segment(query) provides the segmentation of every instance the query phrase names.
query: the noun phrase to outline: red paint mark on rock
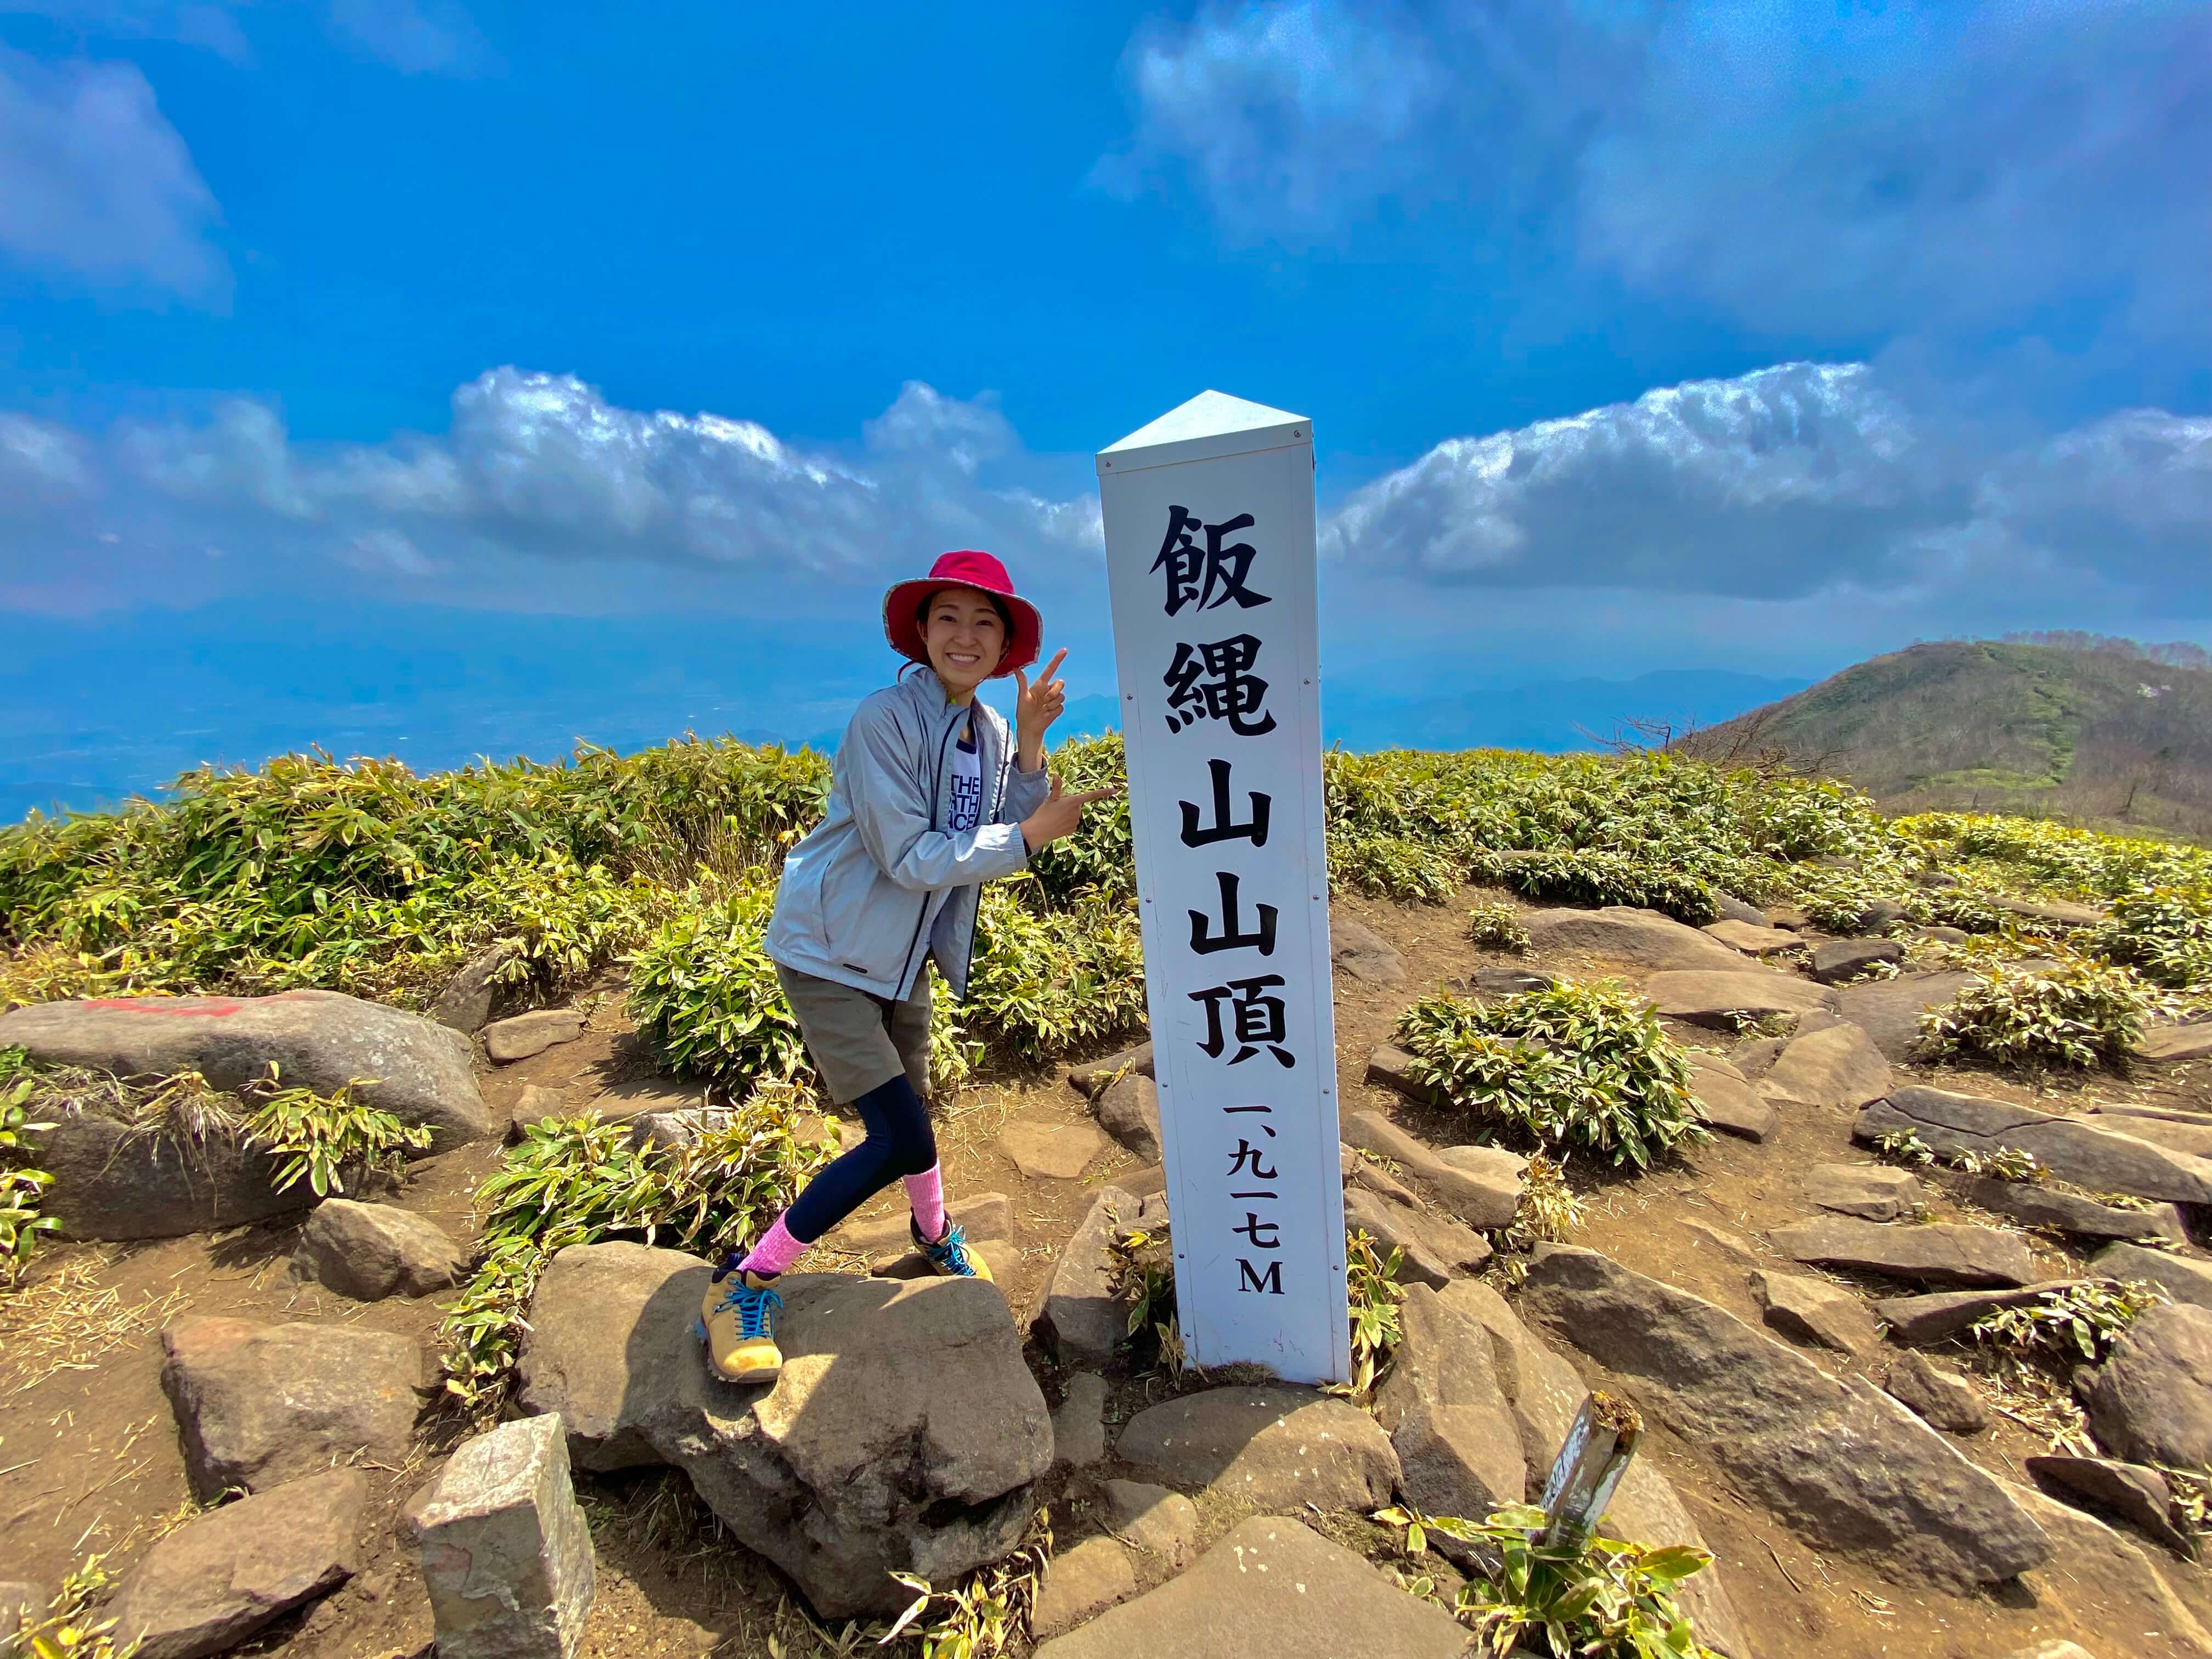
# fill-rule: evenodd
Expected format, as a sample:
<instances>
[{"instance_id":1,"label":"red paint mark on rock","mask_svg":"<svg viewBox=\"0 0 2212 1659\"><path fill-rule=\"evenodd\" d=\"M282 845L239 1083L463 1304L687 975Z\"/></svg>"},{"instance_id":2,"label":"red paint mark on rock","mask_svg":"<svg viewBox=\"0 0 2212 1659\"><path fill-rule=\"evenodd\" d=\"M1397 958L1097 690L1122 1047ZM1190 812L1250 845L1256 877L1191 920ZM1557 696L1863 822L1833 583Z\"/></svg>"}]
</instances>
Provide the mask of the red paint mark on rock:
<instances>
[{"instance_id":1,"label":"red paint mark on rock","mask_svg":"<svg viewBox=\"0 0 2212 1659\"><path fill-rule=\"evenodd\" d=\"M82 1006L90 1008L122 1012L152 1013L179 1018L224 1018L245 1010L245 1003L228 999L186 998L155 999L114 998L86 1000Z\"/></svg>"}]
</instances>

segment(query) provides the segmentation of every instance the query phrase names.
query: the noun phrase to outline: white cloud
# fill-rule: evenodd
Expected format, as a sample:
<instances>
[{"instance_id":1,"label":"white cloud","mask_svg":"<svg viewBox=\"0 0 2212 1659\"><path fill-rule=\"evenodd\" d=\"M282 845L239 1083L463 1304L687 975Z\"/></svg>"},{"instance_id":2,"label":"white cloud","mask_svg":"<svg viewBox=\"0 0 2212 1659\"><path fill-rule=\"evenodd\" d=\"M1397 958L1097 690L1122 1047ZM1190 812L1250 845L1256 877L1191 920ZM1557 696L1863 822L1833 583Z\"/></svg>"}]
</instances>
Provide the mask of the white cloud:
<instances>
[{"instance_id":1,"label":"white cloud","mask_svg":"<svg viewBox=\"0 0 2212 1659\"><path fill-rule=\"evenodd\" d=\"M1448 222L1467 253L1532 238L1544 258L1577 258L1669 297L1687 297L1760 329L1846 340L1874 330L2044 326L2051 307L2076 307L2159 336L2204 338L2202 271L2212 267L2212 234L2193 158L2212 153L2212 61L2203 7L2172 0L2055 0L1946 8L1835 6L1828 0L1762 6L1583 7L1496 0L1271 0L1234 6L1209 0L1188 24L1143 29L1124 58L1135 131L1093 176L1117 191L1182 173L1231 237L1335 235L1351 246L1389 203L1414 216L1439 201L1467 210Z\"/></svg>"},{"instance_id":2,"label":"white cloud","mask_svg":"<svg viewBox=\"0 0 2212 1659\"><path fill-rule=\"evenodd\" d=\"M94 493L94 479L90 446L80 435L62 427L19 414L0 411L0 513L11 502L19 509L72 503Z\"/></svg>"},{"instance_id":3,"label":"white cloud","mask_svg":"<svg viewBox=\"0 0 2212 1659\"><path fill-rule=\"evenodd\" d=\"M58 273L96 288L134 297L175 296L217 309L227 306L233 284L228 261L208 235L220 212L183 139L161 112L145 76L131 64L78 62L48 64L0 46L0 252L36 273Z\"/></svg>"},{"instance_id":4,"label":"white cloud","mask_svg":"<svg viewBox=\"0 0 2212 1659\"><path fill-rule=\"evenodd\" d=\"M2128 411L2007 454L1987 454L1888 393L1869 366L1796 364L1654 391L1634 401L1499 434L1444 441L1413 463L1352 493L1323 527L1323 551L1352 567L1438 586L1638 591L1785 600L1846 591L1916 596L1941 609L1985 581L2058 591L2082 584L2212 600L2212 422L2153 410Z\"/></svg>"},{"instance_id":5,"label":"white cloud","mask_svg":"<svg viewBox=\"0 0 2212 1659\"><path fill-rule=\"evenodd\" d=\"M490 48L465 11L449 0L331 0L329 16L332 33L377 59L408 74L468 75L483 70L491 60Z\"/></svg>"},{"instance_id":6,"label":"white cloud","mask_svg":"<svg viewBox=\"0 0 2212 1659\"><path fill-rule=\"evenodd\" d=\"M250 61L251 51L234 14L244 0L0 0L0 12L45 16L88 35L168 40L211 50L235 64Z\"/></svg>"}]
</instances>

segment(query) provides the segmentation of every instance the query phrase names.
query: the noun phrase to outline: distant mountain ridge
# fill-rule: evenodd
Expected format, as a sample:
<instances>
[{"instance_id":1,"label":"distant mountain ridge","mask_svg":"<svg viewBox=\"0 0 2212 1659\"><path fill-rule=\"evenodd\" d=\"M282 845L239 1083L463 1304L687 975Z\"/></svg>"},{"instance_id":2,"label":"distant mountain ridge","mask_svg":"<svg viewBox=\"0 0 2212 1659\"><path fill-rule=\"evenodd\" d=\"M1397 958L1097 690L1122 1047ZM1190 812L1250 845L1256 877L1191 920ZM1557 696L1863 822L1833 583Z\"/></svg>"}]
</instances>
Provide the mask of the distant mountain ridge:
<instances>
[{"instance_id":1,"label":"distant mountain ridge","mask_svg":"<svg viewBox=\"0 0 2212 1659\"><path fill-rule=\"evenodd\" d=\"M2067 817L2102 824L2212 836L2212 671L2123 648L2127 641L2101 641L2089 648L2014 641L1924 643L1856 664L1807 690L1699 732L1683 746L1698 755L1776 747L1850 781L1893 811L1974 810ZM2189 656L2176 647L2155 647L2162 656Z\"/></svg>"}]
</instances>

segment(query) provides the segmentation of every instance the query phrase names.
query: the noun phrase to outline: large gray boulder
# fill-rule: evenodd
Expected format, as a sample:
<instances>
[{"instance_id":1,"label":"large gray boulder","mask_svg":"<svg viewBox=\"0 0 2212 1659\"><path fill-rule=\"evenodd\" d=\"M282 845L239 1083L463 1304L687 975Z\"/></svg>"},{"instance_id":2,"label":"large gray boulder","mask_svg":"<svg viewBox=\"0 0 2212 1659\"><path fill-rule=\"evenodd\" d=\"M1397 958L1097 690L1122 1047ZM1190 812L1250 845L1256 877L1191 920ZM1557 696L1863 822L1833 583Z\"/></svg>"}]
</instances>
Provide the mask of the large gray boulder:
<instances>
[{"instance_id":1,"label":"large gray boulder","mask_svg":"<svg viewBox=\"0 0 2212 1659\"><path fill-rule=\"evenodd\" d=\"M2183 1557L2194 1559L2198 1553L2196 1539L2173 1523L2173 1492L2163 1475L2153 1468L2108 1459L2063 1455L2028 1456L2025 1468L2039 1484L2074 1504L2119 1517Z\"/></svg>"},{"instance_id":2,"label":"large gray boulder","mask_svg":"<svg viewBox=\"0 0 2212 1659\"><path fill-rule=\"evenodd\" d=\"M467 1268L468 1252L431 1220L393 1206L360 1202L333 1197L319 1205L310 1216L293 1258L295 1274L363 1303L392 1296L420 1297L450 1288Z\"/></svg>"},{"instance_id":3,"label":"large gray boulder","mask_svg":"<svg viewBox=\"0 0 2212 1659\"><path fill-rule=\"evenodd\" d=\"M2144 1552L2106 1523L2032 1487L2007 1484L2006 1490L2050 1537L2056 1549L2051 1562L2023 1581L2035 1598L2039 1612L2047 1607L2060 1623L2095 1642L2100 1659L2212 1659L2212 1632L2209 1632L2177 1595Z\"/></svg>"},{"instance_id":4,"label":"large gray boulder","mask_svg":"<svg viewBox=\"0 0 2212 1659\"><path fill-rule=\"evenodd\" d=\"M1889 1064L1863 1028L1844 1023L1795 1037L1784 1048L1760 1082L1760 1092L1770 1101L1808 1107L1856 1109L1888 1094L1893 1082Z\"/></svg>"},{"instance_id":5,"label":"large gray boulder","mask_svg":"<svg viewBox=\"0 0 2212 1659\"><path fill-rule=\"evenodd\" d=\"M1692 1024L1733 1030L1743 1022L1778 1015L1802 1015L1828 1008L1833 994L1803 979L1773 971L1742 967L1740 957L1732 969L1668 971L1652 974L1644 985L1644 994L1657 1013Z\"/></svg>"},{"instance_id":6,"label":"large gray boulder","mask_svg":"<svg viewBox=\"0 0 2212 1659\"><path fill-rule=\"evenodd\" d=\"M1310 1502L1324 1510L1370 1510L1389 1502L1401 1470L1392 1443L1373 1418L1339 1399L1285 1385L1215 1388L1163 1402L1131 1418L1116 1444L1119 1456L1138 1469L1167 1483L1208 1486L1222 1495L1269 1510L1293 1512Z\"/></svg>"},{"instance_id":7,"label":"large gray boulder","mask_svg":"<svg viewBox=\"0 0 2212 1659\"><path fill-rule=\"evenodd\" d=\"M105 1613L114 1620L113 1639L125 1646L137 1638L136 1659L196 1659L228 1650L286 1613L335 1589L357 1572L363 1556L361 1536L369 1481L358 1469L339 1469L306 1477L196 1516L159 1540L125 1579Z\"/></svg>"},{"instance_id":8,"label":"large gray boulder","mask_svg":"<svg viewBox=\"0 0 2212 1659\"><path fill-rule=\"evenodd\" d=\"M1995 1176L1978 1176L1966 1182L1962 1195L1977 1207L2034 1226L2062 1231L2081 1238L2130 1241L2164 1239L2177 1243L2187 1243L2185 1228L2177 1207L2168 1202L2142 1209L2123 1207L2035 1182L2006 1181Z\"/></svg>"},{"instance_id":9,"label":"large gray boulder","mask_svg":"<svg viewBox=\"0 0 2212 1659\"><path fill-rule=\"evenodd\" d=\"M1880 1332L1875 1316L1856 1294L1829 1279L1759 1270L1751 1273L1751 1287L1767 1325L1794 1340L1815 1343L1843 1353L1856 1354L1869 1352L1880 1342Z\"/></svg>"},{"instance_id":10,"label":"large gray boulder","mask_svg":"<svg viewBox=\"0 0 2212 1659\"><path fill-rule=\"evenodd\" d=\"M559 1413L575 1466L596 1472L655 1462L678 1466L737 1538L787 1571L825 1619L896 1613L911 1597L890 1574L902 1570L944 1583L1017 1548L1036 1505L1031 1486L1050 1468L1053 1440L1046 1402L1022 1358L1020 1335L995 1285L967 1278L904 1281L836 1275L787 1274L777 1334L786 1363L773 1387L737 1388L710 1376L693 1330L711 1269L680 1253L622 1243L570 1247L552 1259L533 1297L519 1363L518 1405L526 1414Z\"/></svg>"},{"instance_id":11,"label":"large gray boulder","mask_svg":"<svg viewBox=\"0 0 2212 1659\"><path fill-rule=\"evenodd\" d=\"M1368 1233L1379 1255L1386 1256L1394 1249L1401 1252L1401 1273L1405 1281L1440 1288L1455 1278L1481 1270L1492 1258L1493 1250L1484 1237L1419 1204L1401 1204L1361 1187L1348 1186L1344 1197L1346 1228Z\"/></svg>"},{"instance_id":12,"label":"large gray boulder","mask_svg":"<svg viewBox=\"0 0 2212 1659\"><path fill-rule=\"evenodd\" d=\"M1407 1595L1371 1563L1285 1517L1259 1516L1236 1526L1188 1571L1147 1595L1120 1604L1070 1633L1045 1642L1036 1650L1036 1659L1349 1659L1352 1656L1389 1656L1391 1659L1461 1659L1468 1633L1443 1608Z\"/></svg>"},{"instance_id":13,"label":"large gray boulder","mask_svg":"<svg viewBox=\"0 0 2212 1659\"><path fill-rule=\"evenodd\" d=\"M304 1179L280 1193L275 1184L282 1161L263 1148L217 1133L203 1140L186 1140L169 1133L129 1127L96 1110L64 1110L39 1143L40 1165L55 1176L41 1206L69 1238L100 1240L159 1239L237 1226L304 1210L316 1200Z\"/></svg>"},{"instance_id":14,"label":"large gray boulder","mask_svg":"<svg viewBox=\"0 0 2212 1659\"><path fill-rule=\"evenodd\" d=\"M304 1323L270 1326L234 1317L189 1318L163 1329L161 1382L176 1417L187 1474L195 1493L205 1502L236 1486L253 1492L306 1476L362 1453L392 1464L405 1458L425 1400L428 1381L421 1348L411 1337L342 1324Z\"/></svg>"},{"instance_id":15,"label":"large gray boulder","mask_svg":"<svg viewBox=\"0 0 2212 1659\"><path fill-rule=\"evenodd\" d=\"M1428 1285L1413 1285L1401 1306L1401 1334L1389 1371L1375 1396L1374 1418L1389 1435L1401 1467L1400 1487L1407 1499L1425 1513L1480 1518L1498 1506L1520 1502L1525 1484L1522 1454L1511 1412L1498 1378L1488 1334L1479 1322L1443 1301Z\"/></svg>"},{"instance_id":16,"label":"large gray boulder","mask_svg":"<svg viewBox=\"0 0 2212 1659\"><path fill-rule=\"evenodd\" d=\"M1523 1496L1539 1497L1588 1391L1572 1366L1526 1326L1493 1288L1478 1281L1462 1281L1440 1292L1440 1304L1482 1328L1491 1339L1494 1376L1505 1398L1524 1469ZM1632 1463L1603 1519L1608 1534L1658 1547L1682 1544L1709 1550L1706 1541L1656 1461L1643 1456ZM1752 1659L1751 1647L1729 1596L1724 1571L1717 1562L1680 1584L1676 1601L1704 1644L1735 1659Z\"/></svg>"},{"instance_id":17,"label":"large gray boulder","mask_svg":"<svg viewBox=\"0 0 2212 1659\"><path fill-rule=\"evenodd\" d=\"M1610 906L1600 909L1541 908L1527 911L1522 917L1534 952L1547 957L1559 952L1580 952L1648 969L1738 969L1743 957L1722 941L1654 910Z\"/></svg>"},{"instance_id":18,"label":"large gray boulder","mask_svg":"<svg viewBox=\"0 0 2212 1659\"><path fill-rule=\"evenodd\" d=\"M1364 1109L1345 1117L1340 1129L1343 1143L1395 1162L1413 1185L1425 1192L1437 1205L1474 1229L1491 1229L1509 1225L1519 1207L1527 1159L1497 1147L1451 1148L1441 1154L1377 1112Z\"/></svg>"},{"instance_id":19,"label":"large gray boulder","mask_svg":"<svg viewBox=\"0 0 2212 1659\"><path fill-rule=\"evenodd\" d=\"M477 1089L469 1041L459 1033L416 1015L337 993L301 989L262 997L117 998L37 1004L0 1015L0 1047L20 1046L40 1063L86 1066L127 1077L198 1072L217 1090L234 1091L265 1077L273 1061L283 1083L331 1094L354 1079L371 1079L358 1097L412 1125L430 1127L437 1151L492 1133L493 1122Z\"/></svg>"},{"instance_id":20,"label":"large gray boulder","mask_svg":"<svg viewBox=\"0 0 2212 1659\"><path fill-rule=\"evenodd\" d=\"M2029 1152L2054 1176L2091 1192L2114 1192L2182 1203L2212 1203L2212 1162L2160 1146L2124 1133L2006 1102L1917 1085L1901 1087L1862 1110L1852 1126L1855 1138L1869 1144L1889 1133L1912 1130L1938 1155L1983 1154L2007 1148Z\"/></svg>"},{"instance_id":21,"label":"large gray boulder","mask_svg":"<svg viewBox=\"0 0 2212 1659\"><path fill-rule=\"evenodd\" d=\"M1832 1213L1795 1226L1773 1229L1769 1236L1775 1247L1802 1262L1854 1269L1921 1283L1959 1286L2016 1286L2032 1282L2039 1275L2026 1239L2019 1234L1972 1225L1881 1224Z\"/></svg>"},{"instance_id":22,"label":"large gray boulder","mask_svg":"<svg viewBox=\"0 0 2212 1659\"><path fill-rule=\"evenodd\" d=\"M589 1528L574 1495L561 1420L551 1416L509 1421L461 1443L441 1471L424 1501L406 1514L434 1615L438 1659L572 1659L581 1643L596 1585L596 1564Z\"/></svg>"},{"instance_id":23,"label":"large gray boulder","mask_svg":"<svg viewBox=\"0 0 2212 1659\"><path fill-rule=\"evenodd\" d=\"M2176 1301L2212 1309L2212 1262L2199 1257L2181 1255L2129 1243L2115 1243L2098 1251L2090 1262L2095 1271L2117 1280L2142 1280L2158 1285Z\"/></svg>"},{"instance_id":24,"label":"large gray boulder","mask_svg":"<svg viewBox=\"0 0 2212 1659\"><path fill-rule=\"evenodd\" d=\"M1152 1077L1133 1070L1113 1079L1098 1093L1095 1108L1101 1127L1125 1149L1149 1162L1158 1161L1162 1155L1160 1115L1157 1085Z\"/></svg>"},{"instance_id":25,"label":"large gray boulder","mask_svg":"<svg viewBox=\"0 0 2212 1659\"><path fill-rule=\"evenodd\" d=\"M453 975L426 1012L431 1020L471 1037L488 1022L501 989L495 977L514 954L514 945L500 940L477 953Z\"/></svg>"},{"instance_id":26,"label":"large gray boulder","mask_svg":"<svg viewBox=\"0 0 2212 1659\"><path fill-rule=\"evenodd\" d=\"M1957 971L1943 971L1840 986L1832 993L1837 1010L1846 1018L1865 1030L1884 1056L1893 1063L1910 1058L1921 1043L1920 1017L1929 1009L1947 1005L1972 981L1972 975Z\"/></svg>"},{"instance_id":27,"label":"large gray boulder","mask_svg":"<svg viewBox=\"0 0 2212 1659\"><path fill-rule=\"evenodd\" d=\"M1778 1113L1732 1062L1692 1049L1684 1051L1692 1071L1690 1087L1696 1115L1705 1125L1756 1142L1764 1142L1778 1125Z\"/></svg>"},{"instance_id":28,"label":"large gray boulder","mask_svg":"<svg viewBox=\"0 0 2212 1659\"><path fill-rule=\"evenodd\" d=\"M1085 1217L1068 1241L1041 1289L1030 1323L1064 1364L1100 1365L1112 1358L1127 1336L1128 1305L1115 1296L1114 1262L1109 1248L1120 1231L1139 1226L1147 1203L1114 1186L1102 1187Z\"/></svg>"},{"instance_id":29,"label":"large gray boulder","mask_svg":"<svg viewBox=\"0 0 2212 1659\"><path fill-rule=\"evenodd\" d=\"M2104 1364L2076 1370L2074 1386L2098 1443L2115 1456L2134 1462L2195 1468L2212 1462L2212 1310L2186 1304L2157 1306L2136 1319L2118 1341Z\"/></svg>"},{"instance_id":30,"label":"large gray boulder","mask_svg":"<svg viewBox=\"0 0 2212 1659\"><path fill-rule=\"evenodd\" d=\"M1543 1245L1534 1255L1523 1303L1539 1321L1638 1385L1638 1401L1674 1431L1707 1449L1717 1467L1819 1547L1878 1561L1884 1571L1958 1585L2002 1582L2048 1559L2050 1541L2000 1485L1900 1406L1859 1379L1836 1380L1796 1352L1699 1297L1628 1270L1594 1250Z\"/></svg>"}]
</instances>

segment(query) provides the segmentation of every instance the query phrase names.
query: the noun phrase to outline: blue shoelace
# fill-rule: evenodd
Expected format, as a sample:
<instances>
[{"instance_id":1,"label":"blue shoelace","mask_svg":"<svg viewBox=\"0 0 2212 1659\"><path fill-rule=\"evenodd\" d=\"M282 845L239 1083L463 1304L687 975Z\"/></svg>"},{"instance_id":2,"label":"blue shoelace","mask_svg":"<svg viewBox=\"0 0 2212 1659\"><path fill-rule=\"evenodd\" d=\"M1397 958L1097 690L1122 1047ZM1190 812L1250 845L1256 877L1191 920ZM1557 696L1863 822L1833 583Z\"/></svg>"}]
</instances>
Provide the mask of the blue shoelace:
<instances>
[{"instance_id":1,"label":"blue shoelace","mask_svg":"<svg viewBox=\"0 0 2212 1659\"><path fill-rule=\"evenodd\" d=\"M746 1340L774 1336L773 1310L780 1310L783 1305L779 1291L770 1289L747 1286L740 1276L732 1284L719 1305L737 1310L741 1337Z\"/></svg>"},{"instance_id":2,"label":"blue shoelace","mask_svg":"<svg viewBox=\"0 0 2212 1659\"><path fill-rule=\"evenodd\" d=\"M933 1244L926 1241L919 1241L924 1253L933 1264L957 1276L975 1276L974 1269L968 1259L963 1229L957 1224L952 1224L943 1240Z\"/></svg>"}]
</instances>

